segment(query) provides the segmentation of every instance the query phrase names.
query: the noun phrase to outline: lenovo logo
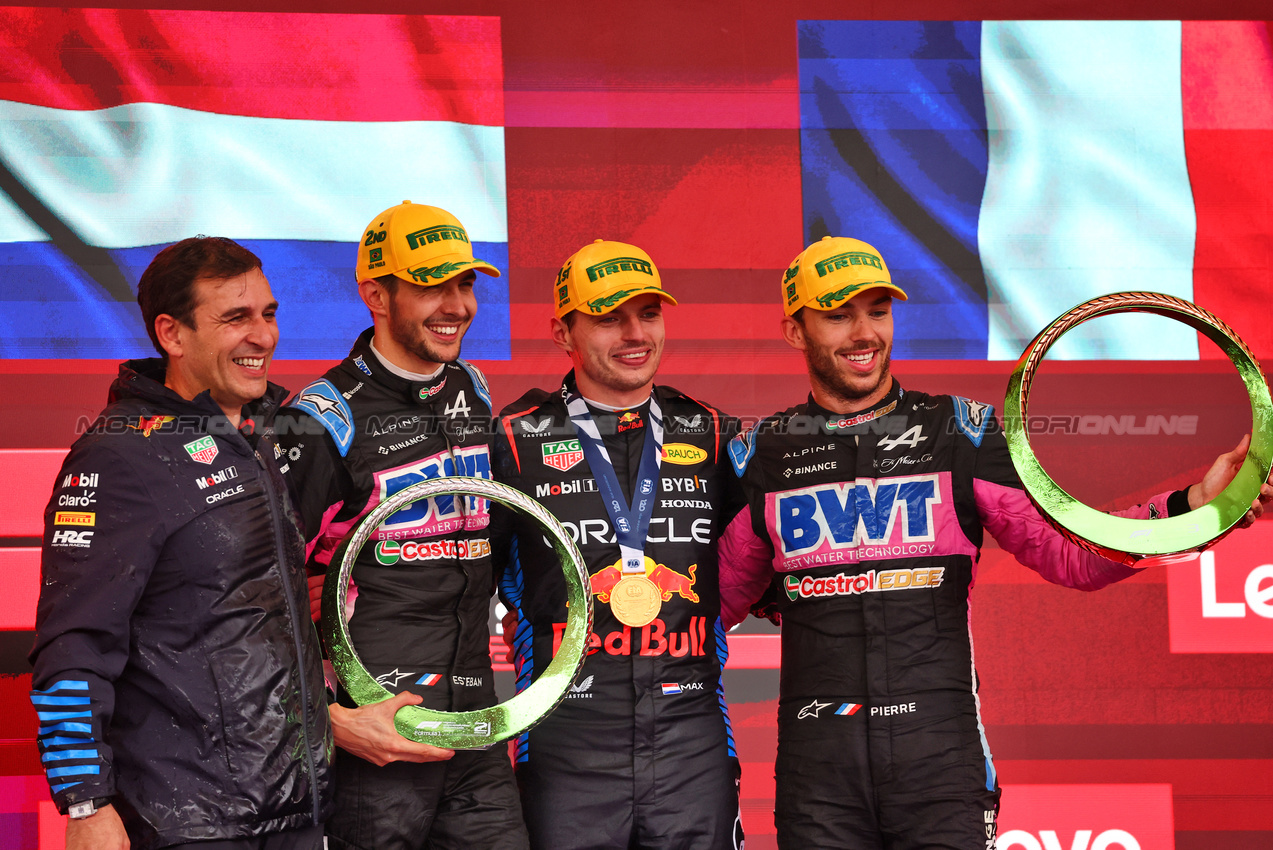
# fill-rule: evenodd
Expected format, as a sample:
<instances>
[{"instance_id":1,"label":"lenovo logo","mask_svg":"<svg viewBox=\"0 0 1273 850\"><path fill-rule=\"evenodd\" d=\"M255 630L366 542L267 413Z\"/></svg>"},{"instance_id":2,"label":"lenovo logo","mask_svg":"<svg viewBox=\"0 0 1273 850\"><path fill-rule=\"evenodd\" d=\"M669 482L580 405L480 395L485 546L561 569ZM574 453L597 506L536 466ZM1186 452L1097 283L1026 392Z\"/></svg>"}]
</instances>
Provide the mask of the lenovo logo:
<instances>
[{"instance_id":1,"label":"lenovo logo","mask_svg":"<svg viewBox=\"0 0 1273 850\"><path fill-rule=\"evenodd\" d=\"M1105 784L1098 785L1004 785L998 827L997 850L1175 850L1171 786L1166 784Z\"/></svg>"},{"instance_id":2,"label":"lenovo logo","mask_svg":"<svg viewBox=\"0 0 1273 850\"><path fill-rule=\"evenodd\" d=\"M1236 532L1197 558L1168 566L1168 603L1170 646L1172 653L1273 653L1273 523L1259 522L1252 528Z\"/></svg>"},{"instance_id":3,"label":"lenovo logo","mask_svg":"<svg viewBox=\"0 0 1273 850\"><path fill-rule=\"evenodd\" d=\"M1068 843L1063 842L1062 836L1053 830L1040 830L1037 835L1021 830L1013 830L1001 834L996 845L997 850L1010 850L1010 848L1022 848L1022 850L1115 850L1141 850L1141 845L1131 833L1121 829L1104 830L1094 837L1092 829L1076 830Z\"/></svg>"}]
</instances>

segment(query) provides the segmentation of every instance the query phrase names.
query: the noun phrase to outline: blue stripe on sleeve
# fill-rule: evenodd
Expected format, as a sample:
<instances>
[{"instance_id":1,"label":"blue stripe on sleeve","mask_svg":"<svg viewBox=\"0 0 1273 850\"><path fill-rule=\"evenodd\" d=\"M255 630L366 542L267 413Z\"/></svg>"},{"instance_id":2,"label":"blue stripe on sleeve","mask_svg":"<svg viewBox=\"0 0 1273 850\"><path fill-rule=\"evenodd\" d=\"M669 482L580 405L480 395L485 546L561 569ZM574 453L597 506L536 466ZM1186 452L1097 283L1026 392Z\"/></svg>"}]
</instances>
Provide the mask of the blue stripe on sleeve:
<instances>
[{"instance_id":1,"label":"blue stripe on sleeve","mask_svg":"<svg viewBox=\"0 0 1273 850\"><path fill-rule=\"evenodd\" d=\"M54 696L32 695L31 700L34 705L64 706L81 705L91 705L91 700L87 697L72 697Z\"/></svg>"},{"instance_id":2,"label":"blue stripe on sleeve","mask_svg":"<svg viewBox=\"0 0 1273 850\"><path fill-rule=\"evenodd\" d=\"M67 690L88 691L88 682L80 680L60 680L53 684L46 690L33 689L32 694L52 694L60 691Z\"/></svg>"},{"instance_id":3,"label":"blue stripe on sleeve","mask_svg":"<svg viewBox=\"0 0 1273 850\"><path fill-rule=\"evenodd\" d=\"M100 765L77 765L48 769L47 776L51 779L65 776L88 775L96 775L100 774Z\"/></svg>"},{"instance_id":4,"label":"blue stripe on sleeve","mask_svg":"<svg viewBox=\"0 0 1273 850\"><path fill-rule=\"evenodd\" d=\"M92 718L92 712L37 712L38 719L42 721L65 720L76 718Z\"/></svg>"},{"instance_id":5,"label":"blue stripe on sleeve","mask_svg":"<svg viewBox=\"0 0 1273 850\"><path fill-rule=\"evenodd\" d=\"M88 734L92 734L92 725L87 723L65 722L55 724L48 726L40 726L37 734L41 737L58 731L65 732L80 732Z\"/></svg>"},{"instance_id":6,"label":"blue stripe on sleeve","mask_svg":"<svg viewBox=\"0 0 1273 850\"><path fill-rule=\"evenodd\" d=\"M45 747L66 746L81 745L95 742L92 737L62 737L47 738L41 737L40 740Z\"/></svg>"},{"instance_id":7,"label":"blue stripe on sleeve","mask_svg":"<svg viewBox=\"0 0 1273 850\"><path fill-rule=\"evenodd\" d=\"M73 750L51 751L45 752L42 757L43 762L63 761L74 759L95 759L99 758L99 751L96 749L86 749L82 750Z\"/></svg>"}]
</instances>

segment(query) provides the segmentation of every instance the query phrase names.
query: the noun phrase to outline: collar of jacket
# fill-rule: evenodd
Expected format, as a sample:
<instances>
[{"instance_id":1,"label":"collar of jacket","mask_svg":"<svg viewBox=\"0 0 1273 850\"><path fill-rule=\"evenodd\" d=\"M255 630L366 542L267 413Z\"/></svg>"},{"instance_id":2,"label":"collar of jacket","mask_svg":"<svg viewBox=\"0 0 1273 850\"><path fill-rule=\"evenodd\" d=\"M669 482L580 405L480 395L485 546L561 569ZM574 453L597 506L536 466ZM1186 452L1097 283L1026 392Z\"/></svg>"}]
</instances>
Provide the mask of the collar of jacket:
<instances>
[{"instance_id":1,"label":"collar of jacket","mask_svg":"<svg viewBox=\"0 0 1273 850\"><path fill-rule=\"evenodd\" d=\"M166 361L158 357L129 360L120 364L118 376L110 387L108 403L131 398L156 406L156 412L206 416L224 416L222 409L212 398L209 389L188 400L183 398L165 385ZM246 404L243 409L243 420L269 424L289 393L284 387L267 382L267 390L263 396Z\"/></svg>"},{"instance_id":2,"label":"collar of jacket","mask_svg":"<svg viewBox=\"0 0 1273 850\"><path fill-rule=\"evenodd\" d=\"M438 394L452 371L444 367L435 378L429 381L414 381L402 378L386 369L370 346L375 330L374 326L364 330L355 341L346 360L347 372L361 380L369 378L392 393L417 404L428 404ZM358 365L360 357L362 366Z\"/></svg>"}]
</instances>

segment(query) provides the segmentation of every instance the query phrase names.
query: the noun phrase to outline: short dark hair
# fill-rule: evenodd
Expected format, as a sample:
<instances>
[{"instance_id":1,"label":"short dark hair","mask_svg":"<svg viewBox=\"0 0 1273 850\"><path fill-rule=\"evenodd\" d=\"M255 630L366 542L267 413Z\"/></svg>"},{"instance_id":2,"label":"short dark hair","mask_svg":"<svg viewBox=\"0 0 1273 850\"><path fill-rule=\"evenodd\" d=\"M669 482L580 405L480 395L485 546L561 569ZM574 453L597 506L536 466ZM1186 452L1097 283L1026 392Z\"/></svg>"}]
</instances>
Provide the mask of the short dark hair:
<instances>
[{"instance_id":1,"label":"short dark hair","mask_svg":"<svg viewBox=\"0 0 1273 850\"><path fill-rule=\"evenodd\" d=\"M577 317L577 310L570 310L560 318L562 322L563 322L567 329L572 329Z\"/></svg>"},{"instance_id":2,"label":"short dark hair","mask_svg":"<svg viewBox=\"0 0 1273 850\"><path fill-rule=\"evenodd\" d=\"M168 355L159 342L155 328L155 319L166 313L188 327L195 328L194 311L196 307L194 285L200 279L220 280L232 278L261 267L261 261L254 253L230 239L223 237L209 237L200 235L182 240L163 249L153 259L140 278L137 298L148 333L156 350L166 359Z\"/></svg>"},{"instance_id":3,"label":"short dark hair","mask_svg":"<svg viewBox=\"0 0 1273 850\"><path fill-rule=\"evenodd\" d=\"M392 296L396 294L397 286L400 279L395 275L390 274L377 277L372 279L379 284Z\"/></svg>"}]
</instances>

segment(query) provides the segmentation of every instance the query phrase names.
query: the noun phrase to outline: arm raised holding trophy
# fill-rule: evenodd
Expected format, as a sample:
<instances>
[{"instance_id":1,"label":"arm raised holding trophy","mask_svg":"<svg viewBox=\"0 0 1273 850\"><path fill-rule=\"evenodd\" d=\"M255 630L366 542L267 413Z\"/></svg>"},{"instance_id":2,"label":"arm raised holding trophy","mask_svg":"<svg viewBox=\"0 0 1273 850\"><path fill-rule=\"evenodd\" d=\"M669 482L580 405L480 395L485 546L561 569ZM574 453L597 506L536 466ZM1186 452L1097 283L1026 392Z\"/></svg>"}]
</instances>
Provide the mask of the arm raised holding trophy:
<instances>
[{"instance_id":1,"label":"arm raised holding trophy","mask_svg":"<svg viewBox=\"0 0 1273 850\"><path fill-rule=\"evenodd\" d=\"M763 595L782 617L782 649L775 815L779 847L839 846L882 847L885 834L924 846L992 847L1000 790L981 720L969 618L969 597L986 529L1022 562L1052 582L1085 589L1102 588L1162 559L1202 550L1231 529L1252 523L1273 498L1269 477L1273 429L1268 390L1252 355L1230 329L1187 301L1144 293L1107 296L1069 311L1030 344L1011 379L1002 430L991 406L971 399L905 390L890 373L894 303L907 300L877 249L860 240L828 237L802 251L782 277L783 338L805 356L811 387L809 401L766 419L730 444L731 457L750 505L728 528L721 545L721 608L726 627L737 623ZM1051 481L1031 453L1023 424L1033 372L1050 344L1069 328L1096 314L1146 309L1188 322L1221 345L1237 366L1251 397L1254 435L1217 459L1201 482L1112 515L1084 507Z\"/></svg>"}]
</instances>

